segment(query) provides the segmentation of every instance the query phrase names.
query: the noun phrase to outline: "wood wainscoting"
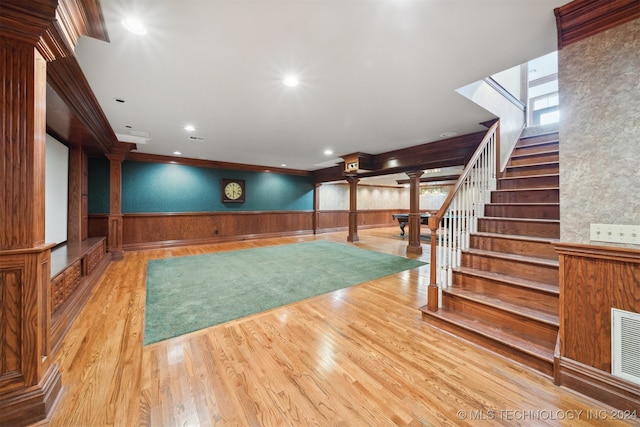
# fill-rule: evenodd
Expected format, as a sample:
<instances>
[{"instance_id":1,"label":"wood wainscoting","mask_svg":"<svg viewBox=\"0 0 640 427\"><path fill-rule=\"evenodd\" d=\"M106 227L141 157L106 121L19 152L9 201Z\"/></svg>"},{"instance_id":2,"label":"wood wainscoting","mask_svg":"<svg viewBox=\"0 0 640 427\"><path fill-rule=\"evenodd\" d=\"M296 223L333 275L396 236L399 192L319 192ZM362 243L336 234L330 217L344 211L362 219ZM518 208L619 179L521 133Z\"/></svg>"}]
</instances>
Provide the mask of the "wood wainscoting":
<instances>
[{"instance_id":1,"label":"wood wainscoting","mask_svg":"<svg viewBox=\"0 0 640 427\"><path fill-rule=\"evenodd\" d=\"M260 237L274 237L313 233L313 211L240 211L238 212L204 212L182 213L139 213L123 215L123 247L127 250L137 250L162 247L179 246L190 244L209 243L234 240L242 240ZM107 229L107 215L89 215L89 236L104 235Z\"/></svg>"},{"instance_id":2,"label":"wood wainscoting","mask_svg":"<svg viewBox=\"0 0 640 427\"><path fill-rule=\"evenodd\" d=\"M640 386L618 378L611 374L612 353L611 346L611 309L615 308L636 313L640 313L640 250L623 248L560 243L555 246L560 256L560 355L556 377L556 382L586 394L619 409L640 411Z\"/></svg>"},{"instance_id":3,"label":"wood wainscoting","mask_svg":"<svg viewBox=\"0 0 640 427\"><path fill-rule=\"evenodd\" d=\"M333 210L328 211L281 211L196 212L192 213L140 213L123 215L123 247L127 250L138 250L162 247L181 246L187 244L201 244L250 239L264 237L281 237L294 235L320 233L348 230L349 210ZM394 224L392 214L409 212L401 209L358 210L358 227L369 228L390 226ZM88 221L89 237L108 236L108 214L91 214ZM314 214L316 218L314 231Z\"/></svg>"}]
</instances>

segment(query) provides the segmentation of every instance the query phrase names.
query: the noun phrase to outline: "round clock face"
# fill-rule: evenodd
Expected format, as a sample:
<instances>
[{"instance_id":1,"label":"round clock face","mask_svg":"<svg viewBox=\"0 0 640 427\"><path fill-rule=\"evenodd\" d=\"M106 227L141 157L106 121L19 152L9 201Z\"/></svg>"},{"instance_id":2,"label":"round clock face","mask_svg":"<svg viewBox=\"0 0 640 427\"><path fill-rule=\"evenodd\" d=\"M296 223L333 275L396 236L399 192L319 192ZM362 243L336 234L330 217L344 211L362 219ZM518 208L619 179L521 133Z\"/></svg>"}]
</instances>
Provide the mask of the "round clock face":
<instances>
[{"instance_id":1,"label":"round clock face","mask_svg":"<svg viewBox=\"0 0 640 427\"><path fill-rule=\"evenodd\" d=\"M229 182L225 187L224 191L227 198L231 200L235 200L239 199L242 195L242 187L236 182Z\"/></svg>"}]
</instances>

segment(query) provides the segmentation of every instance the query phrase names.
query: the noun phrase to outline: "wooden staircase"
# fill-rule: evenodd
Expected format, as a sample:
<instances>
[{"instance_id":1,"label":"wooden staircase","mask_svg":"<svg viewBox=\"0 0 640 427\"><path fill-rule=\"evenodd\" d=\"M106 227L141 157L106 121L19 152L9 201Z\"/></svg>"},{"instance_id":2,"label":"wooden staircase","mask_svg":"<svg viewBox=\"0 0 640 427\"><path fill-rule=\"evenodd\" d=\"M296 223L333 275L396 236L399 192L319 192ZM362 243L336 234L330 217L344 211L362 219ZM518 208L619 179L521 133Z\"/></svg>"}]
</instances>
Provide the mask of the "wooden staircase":
<instances>
[{"instance_id":1,"label":"wooden staircase","mask_svg":"<svg viewBox=\"0 0 640 427\"><path fill-rule=\"evenodd\" d=\"M558 257L552 245L559 239L559 173L558 132L522 137L516 146L503 176L498 179L497 190L492 192L491 203L485 206L485 217L478 219L478 232L471 235L469 249L462 252L461 267L453 271L452 286L442 290L442 307L434 312L422 307L423 319L459 336L479 344L548 375L553 376L554 354L559 328L559 286Z\"/></svg>"}]
</instances>

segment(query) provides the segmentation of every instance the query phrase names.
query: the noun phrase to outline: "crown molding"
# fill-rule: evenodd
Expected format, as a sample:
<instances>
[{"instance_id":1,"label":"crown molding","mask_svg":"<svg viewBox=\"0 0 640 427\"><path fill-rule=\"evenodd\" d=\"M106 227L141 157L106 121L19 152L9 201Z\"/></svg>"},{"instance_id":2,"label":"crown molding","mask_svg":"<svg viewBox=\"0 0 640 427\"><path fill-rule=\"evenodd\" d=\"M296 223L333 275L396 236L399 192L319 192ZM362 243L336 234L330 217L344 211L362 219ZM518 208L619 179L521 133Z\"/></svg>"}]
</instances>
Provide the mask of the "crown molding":
<instances>
[{"instance_id":1,"label":"crown molding","mask_svg":"<svg viewBox=\"0 0 640 427\"><path fill-rule=\"evenodd\" d=\"M558 50L568 45L635 19L640 18L640 1L636 0L575 0L554 10L558 35Z\"/></svg>"}]
</instances>

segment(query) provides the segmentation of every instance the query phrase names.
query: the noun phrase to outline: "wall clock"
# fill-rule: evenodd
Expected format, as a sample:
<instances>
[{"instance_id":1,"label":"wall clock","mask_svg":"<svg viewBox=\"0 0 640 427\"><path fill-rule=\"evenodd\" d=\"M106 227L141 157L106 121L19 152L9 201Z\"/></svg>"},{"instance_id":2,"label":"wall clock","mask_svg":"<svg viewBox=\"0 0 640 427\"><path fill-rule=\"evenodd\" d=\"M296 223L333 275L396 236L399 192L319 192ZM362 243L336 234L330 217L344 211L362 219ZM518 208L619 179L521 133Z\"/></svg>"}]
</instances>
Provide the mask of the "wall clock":
<instances>
[{"instance_id":1,"label":"wall clock","mask_svg":"<svg viewBox=\"0 0 640 427\"><path fill-rule=\"evenodd\" d=\"M245 202L245 181L240 179L222 179L222 202Z\"/></svg>"}]
</instances>

